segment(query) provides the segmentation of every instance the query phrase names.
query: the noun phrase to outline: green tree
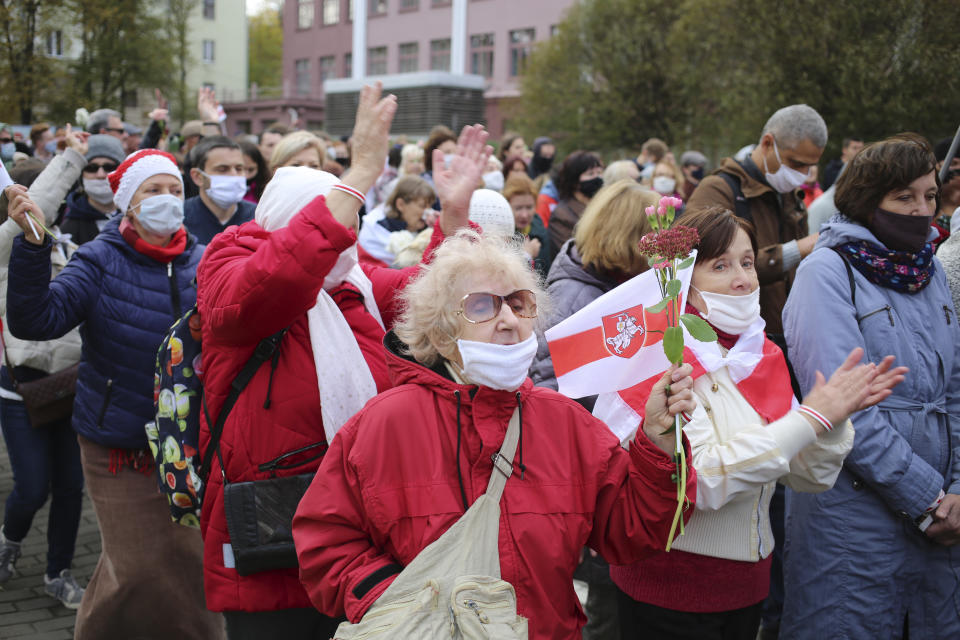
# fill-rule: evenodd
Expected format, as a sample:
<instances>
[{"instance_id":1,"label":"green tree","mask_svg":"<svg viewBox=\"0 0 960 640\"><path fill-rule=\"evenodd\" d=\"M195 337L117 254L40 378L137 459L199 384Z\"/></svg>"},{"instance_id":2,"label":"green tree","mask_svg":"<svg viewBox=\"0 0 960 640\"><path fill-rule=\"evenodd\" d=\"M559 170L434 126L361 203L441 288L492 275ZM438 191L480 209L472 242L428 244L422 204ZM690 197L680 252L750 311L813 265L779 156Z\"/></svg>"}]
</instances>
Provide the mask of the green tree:
<instances>
[{"instance_id":1,"label":"green tree","mask_svg":"<svg viewBox=\"0 0 960 640\"><path fill-rule=\"evenodd\" d=\"M176 45L171 46L167 30L167 5L161 13L156 3L149 0L67 0L69 9L74 13L74 24L81 47L80 57L71 67L73 79L72 91L63 92L74 105L90 108L111 107L123 112L125 95L136 90L170 86L175 76L176 62Z\"/></svg>"},{"instance_id":2,"label":"green tree","mask_svg":"<svg viewBox=\"0 0 960 640\"><path fill-rule=\"evenodd\" d=\"M0 0L0 87L0 111L4 120L14 120L25 123L33 122L34 105L45 76L49 69L49 60L36 46L38 38L44 31L42 26L44 14L51 12L62 3L58 0Z\"/></svg>"},{"instance_id":3,"label":"green tree","mask_svg":"<svg viewBox=\"0 0 960 640\"><path fill-rule=\"evenodd\" d=\"M551 134L563 150L578 148L608 149L638 146L643 140L654 135L661 136L671 127L671 114L678 88L669 76L670 53L666 46L666 37L679 12L679 3L673 0L585 0L572 6L555 36L538 46L530 57L521 80L522 93L519 125L524 132L540 135Z\"/></svg>"},{"instance_id":4,"label":"green tree","mask_svg":"<svg viewBox=\"0 0 960 640\"><path fill-rule=\"evenodd\" d=\"M716 158L757 140L763 123L776 108L794 103L808 103L823 115L831 132L827 155L834 153L844 135L856 134L874 140L902 130L916 130L933 139L954 133L960 109L960 50L954 41L960 22L955 3L919 0L678 0L672 6L659 0L584 0L568 12L556 36L534 50L522 80L521 121L525 134L554 134L565 151L575 146L605 149L635 147L649 136L661 137L679 148L697 146Z\"/></svg>"},{"instance_id":5,"label":"green tree","mask_svg":"<svg viewBox=\"0 0 960 640\"><path fill-rule=\"evenodd\" d=\"M186 80L188 70L195 61L190 53L189 30L192 15L199 4L199 0L169 0L169 11L165 25L169 43L174 49L175 70L170 92L171 96L170 104L172 120L184 122L195 107L195 97L194 92L189 90Z\"/></svg>"},{"instance_id":6,"label":"green tree","mask_svg":"<svg viewBox=\"0 0 960 640\"><path fill-rule=\"evenodd\" d=\"M277 87L282 84L282 58L283 34L280 11L275 7L267 5L258 13L250 17L248 21L248 58L249 80L251 84L255 83L260 87L266 89Z\"/></svg>"}]
</instances>

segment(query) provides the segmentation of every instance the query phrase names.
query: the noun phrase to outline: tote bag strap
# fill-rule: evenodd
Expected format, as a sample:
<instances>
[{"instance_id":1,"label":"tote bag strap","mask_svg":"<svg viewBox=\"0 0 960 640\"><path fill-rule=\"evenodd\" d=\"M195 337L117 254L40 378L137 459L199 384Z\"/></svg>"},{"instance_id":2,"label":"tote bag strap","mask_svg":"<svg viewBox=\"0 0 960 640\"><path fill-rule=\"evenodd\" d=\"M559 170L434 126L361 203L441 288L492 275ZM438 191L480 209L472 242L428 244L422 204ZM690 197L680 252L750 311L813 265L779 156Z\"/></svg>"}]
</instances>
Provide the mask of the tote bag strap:
<instances>
[{"instance_id":1,"label":"tote bag strap","mask_svg":"<svg viewBox=\"0 0 960 640\"><path fill-rule=\"evenodd\" d=\"M513 460L518 444L520 428L520 410L518 405L511 418L500 450L492 455L493 466L486 493L495 502L499 502L506 483L513 472Z\"/></svg>"}]
</instances>

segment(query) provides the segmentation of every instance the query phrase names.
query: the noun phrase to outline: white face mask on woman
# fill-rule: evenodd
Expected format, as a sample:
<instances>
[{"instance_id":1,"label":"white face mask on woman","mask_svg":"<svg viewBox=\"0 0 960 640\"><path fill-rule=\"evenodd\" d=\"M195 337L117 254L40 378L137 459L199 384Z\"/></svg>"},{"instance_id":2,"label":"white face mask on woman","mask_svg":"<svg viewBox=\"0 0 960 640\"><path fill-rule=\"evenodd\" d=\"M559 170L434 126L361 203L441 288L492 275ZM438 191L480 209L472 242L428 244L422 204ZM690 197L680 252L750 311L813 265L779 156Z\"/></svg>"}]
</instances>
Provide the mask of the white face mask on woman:
<instances>
[{"instance_id":1,"label":"white face mask on woman","mask_svg":"<svg viewBox=\"0 0 960 640\"><path fill-rule=\"evenodd\" d=\"M527 339L512 345L503 345L458 339L457 344L463 364L463 375L467 382L499 390L513 391L521 386L527 375L538 347L536 335L532 333Z\"/></svg>"},{"instance_id":2,"label":"white face mask on woman","mask_svg":"<svg viewBox=\"0 0 960 640\"><path fill-rule=\"evenodd\" d=\"M676 179L666 176L653 177L652 185L654 190L662 195L673 195L676 184Z\"/></svg>"},{"instance_id":3,"label":"white face mask on woman","mask_svg":"<svg viewBox=\"0 0 960 640\"><path fill-rule=\"evenodd\" d=\"M177 231L182 225L184 216L183 209L183 200L173 194L162 194L146 198L139 203L139 211L136 218L146 231L159 235L170 235Z\"/></svg>"},{"instance_id":4,"label":"white face mask on woman","mask_svg":"<svg viewBox=\"0 0 960 640\"><path fill-rule=\"evenodd\" d=\"M82 178L83 189L89 199L94 201L102 205L112 204L114 195L109 183L108 179L94 179Z\"/></svg>"},{"instance_id":5,"label":"white face mask on woman","mask_svg":"<svg viewBox=\"0 0 960 640\"><path fill-rule=\"evenodd\" d=\"M700 295L707 307L703 317L716 328L728 334L739 335L745 332L760 317L759 286L750 293L745 295L728 295L702 291L691 285Z\"/></svg>"}]
</instances>

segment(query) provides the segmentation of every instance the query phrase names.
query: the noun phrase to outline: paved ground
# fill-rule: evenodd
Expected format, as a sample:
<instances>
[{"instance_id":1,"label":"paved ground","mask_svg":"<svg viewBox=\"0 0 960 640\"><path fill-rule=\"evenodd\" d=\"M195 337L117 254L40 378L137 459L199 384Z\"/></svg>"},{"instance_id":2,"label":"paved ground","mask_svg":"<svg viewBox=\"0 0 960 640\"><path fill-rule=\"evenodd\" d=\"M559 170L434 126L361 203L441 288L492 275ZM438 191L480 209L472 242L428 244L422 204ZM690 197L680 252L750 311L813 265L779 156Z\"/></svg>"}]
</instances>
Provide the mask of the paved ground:
<instances>
[{"instance_id":1,"label":"paved ground","mask_svg":"<svg viewBox=\"0 0 960 640\"><path fill-rule=\"evenodd\" d=\"M36 516L30 533L23 542L23 553L17 564L18 573L0 589L0 639L39 640L56 640L73 638L75 612L64 607L57 601L44 594L42 577L46 566L46 537L48 510L46 505ZM73 566L73 573L81 585L85 586L97 562L100 551L100 536L90 499L85 494L84 504ZM13 485L12 473L4 443L0 437L0 513Z\"/></svg>"}]
</instances>

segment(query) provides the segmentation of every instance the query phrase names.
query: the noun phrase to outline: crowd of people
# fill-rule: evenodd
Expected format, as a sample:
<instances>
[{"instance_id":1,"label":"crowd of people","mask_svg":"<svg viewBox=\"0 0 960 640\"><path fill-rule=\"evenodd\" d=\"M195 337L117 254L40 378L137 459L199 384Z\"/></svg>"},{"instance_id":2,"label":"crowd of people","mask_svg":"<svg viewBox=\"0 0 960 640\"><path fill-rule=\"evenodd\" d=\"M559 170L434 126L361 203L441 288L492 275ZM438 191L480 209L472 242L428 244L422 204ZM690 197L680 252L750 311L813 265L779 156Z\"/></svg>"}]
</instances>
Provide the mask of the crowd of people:
<instances>
[{"instance_id":1,"label":"crowd of people","mask_svg":"<svg viewBox=\"0 0 960 640\"><path fill-rule=\"evenodd\" d=\"M50 499L44 591L77 612L75 638L361 638L399 608L446 612L444 581L424 601L406 591L428 558L493 494L498 498L495 577L514 595L516 620L504 623L500 600L452 602L450 624L503 625L489 637L743 639L960 637L960 425L960 234L949 233L960 209L960 165L947 138L934 145L915 133L894 133L884 140L843 139L843 155L817 172L828 140L827 122L807 104L776 109L753 143L715 166L697 149L675 153L659 138L645 141L635 158L607 158L588 148L561 155L554 139L508 133L494 146L482 126L435 127L425 139L389 136L398 101L376 86L361 90L353 135L343 139L274 123L258 135L226 136L214 93L199 91L196 119L172 134L166 109L155 109L145 132L124 123L119 112L99 108L78 124L33 126L28 145L0 124L0 156L12 180L0 198L0 305L4 358L0 371L0 421L15 479L0 528L0 587L11 578L37 511ZM635 388L629 406L616 394L571 398L561 395L545 331L651 267L639 241L652 230L646 211L668 196L681 202L676 223L696 230L698 255L684 305L719 336L687 351L684 363ZM217 452L203 495L200 531L172 522L144 429L157 415L154 387L158 348L174 324L195 306L203 348L199 455ZM241 571L227 505L227 485L311 474L290 526L298 564ZM21 386L78 365L72 417L34 425ZM99 562L85 587L70 573L85 488L94 506L103 542ZM237 394L237 379L267 339L275 339L268 365L253 370ZM679 495L684 535L670 538ZM585 607L574 589L575 575L589 584Z\"/></svg>"}]
</instances>

